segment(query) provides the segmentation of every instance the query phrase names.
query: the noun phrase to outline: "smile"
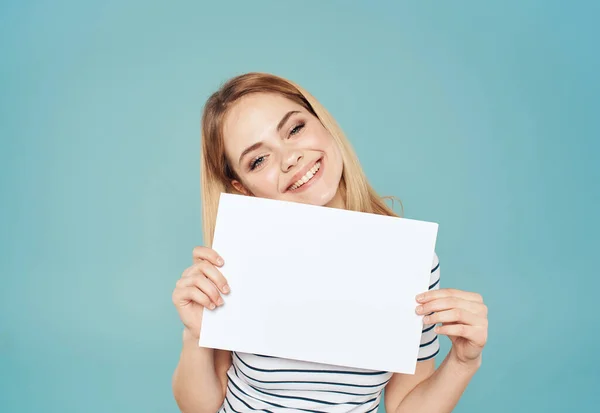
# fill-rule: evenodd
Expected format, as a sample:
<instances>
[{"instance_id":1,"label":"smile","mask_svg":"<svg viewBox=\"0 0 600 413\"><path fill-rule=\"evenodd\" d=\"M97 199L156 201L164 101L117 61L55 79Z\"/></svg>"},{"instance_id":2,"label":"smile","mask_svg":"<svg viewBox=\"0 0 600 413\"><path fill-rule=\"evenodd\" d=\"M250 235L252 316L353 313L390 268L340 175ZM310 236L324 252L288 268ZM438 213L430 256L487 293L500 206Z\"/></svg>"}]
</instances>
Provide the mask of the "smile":
<instances>
[{"instance_id":1,"label":"smile","mask_svg":"<svg viewBox=\"0 0 600 413\"><path fill-rule=\"evenodd\" d=\"M295 190L301 187L311 180L317 173L319 170L321 166L321 161L319 161L315 163L315 164L305 175L293 184L290 186L289 190Z\"/></svg>"}]
</instances>

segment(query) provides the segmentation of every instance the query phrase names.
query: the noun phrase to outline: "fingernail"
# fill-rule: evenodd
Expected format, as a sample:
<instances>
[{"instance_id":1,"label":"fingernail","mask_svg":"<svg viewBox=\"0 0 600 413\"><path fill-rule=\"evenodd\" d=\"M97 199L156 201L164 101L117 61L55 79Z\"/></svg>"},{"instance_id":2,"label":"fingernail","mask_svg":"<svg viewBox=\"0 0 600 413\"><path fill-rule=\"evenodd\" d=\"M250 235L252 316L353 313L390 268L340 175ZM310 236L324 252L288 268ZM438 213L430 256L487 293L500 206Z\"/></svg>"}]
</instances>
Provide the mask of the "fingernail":
<instances>
[{"instance_id":1,"label":"fingernail","mask_svg":"<svg viewBox=\"0 0 600 413\"><path fill-rule=\"evenodd\" d=\"M209 308L211 309L215 309L215 307L216 307L214 303L210 303Z\"/></svg>"},{"instance_id":2,"label":"fingernail","mask_svg":"<svg viewBox=\"0 0 600 413\"><path fill-rule=\"evenodd\" d=\"M429 316L425 316L423 319L423 323L426 324L428 324L430 320L430 317Z\"/></svg>"},{"instance_id":3,"label":"fingernail","mask_svg":"<svg viewBox=\"0 0 600 413\"><path fill-rule=\"evenodd\" d=\"M420 301L424 298L424 294L421 294L417 295L416 299L418 300L416 301Z\"/></svg>"},{"instance_id":4,"label":"fingernail","mask_svg":"<svg viewBox=\"0 0 600 413\"><path fill-rule=\"evenodd\" d=\"M439 333L440 327L438 326L437 325L434 329L434 331L435 333Z\"/></svg>"},{"instance_id":5,"label":"fingernail","mask_svg":"<svg viewBox=\"0 0 600 413\"><path fill-rule=\"evenodd\" d=\"M418 314L422 313L423 309L423 306L418 306L416 309L417 314Z\"/></svg>"},{"instance_id":6,"label":"fingernail","mask_svg":"<svg viewBox=\"0 0 600 413\"><path fill-rule=\"evenodd\" d=\"M217 299L217 304L220 305L222 305L224 302L222 298L220 296L218 300Z\"/></svg>"},{"instance_id":7,"label":"fingernail","mask_svg":"<svg viewBox=\"0 0 600 413\"><path fill-rule=\"evenodd\" d=\"M222 289L224 293L229 293L230 291L230 289L228 285L224 285Z\"/></svg>"},{"instance_id":8,"label":"fingernail","mask_svg":"<svg viewBox=\"0 0 600 413\"><path fill-rule=\"evenodd\" d=\"M218 257L217 260L217 264L221 266L222 265L224 264L224 260L220 257Z\"/></svg>"}]
</instances>

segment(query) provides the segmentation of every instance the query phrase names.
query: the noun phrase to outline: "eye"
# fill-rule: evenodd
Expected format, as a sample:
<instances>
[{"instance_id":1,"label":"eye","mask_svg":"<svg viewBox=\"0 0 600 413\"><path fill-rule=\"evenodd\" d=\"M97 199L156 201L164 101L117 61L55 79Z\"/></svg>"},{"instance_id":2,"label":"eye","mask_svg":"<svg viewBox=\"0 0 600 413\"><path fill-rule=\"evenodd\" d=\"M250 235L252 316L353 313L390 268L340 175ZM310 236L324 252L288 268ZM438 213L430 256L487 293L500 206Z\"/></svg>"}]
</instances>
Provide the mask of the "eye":
<instances>
[{"instance_id":1,"label":"eye","mask_svg":"<svg viewBox=\"0 0 600 413\"><path fill-rule=\"evenodd\" d=\"M290 136L294 135L298 133L304 128L305 124L304 122L301 122L292 128L289 134Z\"/></svg>"},{"instance_id":2,"label":"eye","mask_svg":"<svg viewBox=\"0 0 600 413\"><path fill-rule=\"evenodd\" d=\"M250 164L250 170L253 170L261 164L263 163L266 156L262 155L254 159Z\"/></svg>"}]
</instances>

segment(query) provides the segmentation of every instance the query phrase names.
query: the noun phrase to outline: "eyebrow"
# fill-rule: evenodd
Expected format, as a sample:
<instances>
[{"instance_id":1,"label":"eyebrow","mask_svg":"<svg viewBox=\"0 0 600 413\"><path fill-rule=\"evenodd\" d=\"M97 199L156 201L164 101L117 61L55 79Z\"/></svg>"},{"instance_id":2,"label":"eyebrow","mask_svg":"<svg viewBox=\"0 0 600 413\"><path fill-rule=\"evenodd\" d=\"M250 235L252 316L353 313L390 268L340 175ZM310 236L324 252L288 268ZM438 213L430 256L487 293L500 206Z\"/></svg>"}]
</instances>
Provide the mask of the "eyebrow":
<instances>
[{"instance_id":1,"label":"eyebrow","mask_svg":"<svg viewBox=\"0 0 600 413\"><path fill-rule=\"evenodd\" d=\"M263 142L261 141L250 146L243 151L239 158L238 164L239 162L240 164L242 160L245 155L249 153L263 145Z\"/></svg>"},{"instance_id":2,"label":"eyebrow","mask_svg":"<svg viewBox=\"0 0 600 413\"><path fill-rule=\"evenodd\" d=\"M300 111L296 110L292 111L290 111L285 114L280 121L277 126L277 131L279 132L286 122L293 114L300 113Z\"/></svg>"},{"instance_id":3,"label":"eyebrow","mask_svg":"<svg viewBox=\"0 0 600 413\"><path fill-rule=\"evenodd\" d=\"M246 148L241 154L239 158L238 163L242 163L241 162L244 156L263 145L263 144L262 140ZM287 112L280 121L277 126L277 132L279 132L284 125L291 116L297 113L301 113L299 112L301 111L295 110Z\"/></svg>"}]
</instances>

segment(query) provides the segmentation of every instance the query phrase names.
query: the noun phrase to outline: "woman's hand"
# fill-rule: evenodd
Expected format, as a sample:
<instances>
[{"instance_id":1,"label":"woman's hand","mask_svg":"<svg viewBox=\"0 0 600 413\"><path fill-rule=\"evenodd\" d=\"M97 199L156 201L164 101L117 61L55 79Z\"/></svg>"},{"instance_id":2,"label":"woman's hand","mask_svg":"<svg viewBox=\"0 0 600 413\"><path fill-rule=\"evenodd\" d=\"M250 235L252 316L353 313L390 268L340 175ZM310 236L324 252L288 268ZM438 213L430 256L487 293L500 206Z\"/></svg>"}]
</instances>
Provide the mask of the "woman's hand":
<instances>
[{"instance_id":1,"label":"woman's hand","mask_svg":"<svg viewBox=\"0 0 600 413\"><path fill-rule=\"evenodd\" d=\"M206 307L212 310L224 303L220 293L229 294L229 289L226 279L216 267L221 267L224 263L223 259L212 249L205 247L196 247L193 251L193 265L185 269L177 283L172 295L173 302L185 327L195 338L199 338L201 326L203 310Z\"/></svg>"},{"instance_id":2,"label":"woman's hand","mask_svg":"<svg viewBox=\"0 0 600 413\"><path fill-rule=\"evenodd\" d=\"M425 314L435 313L424 317L423 324L441 323L442 325L435 328L436 333L448 336L452 342L452 348L450 354L463 364L479 365L481 361L481 354L487 340L488 322L487 316L488 310L480 294L453 289L431 290L417 296L417 300L420 304L417 308L417 314Z\"/></svg>"}]
</instances>

